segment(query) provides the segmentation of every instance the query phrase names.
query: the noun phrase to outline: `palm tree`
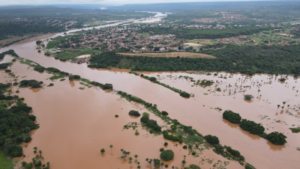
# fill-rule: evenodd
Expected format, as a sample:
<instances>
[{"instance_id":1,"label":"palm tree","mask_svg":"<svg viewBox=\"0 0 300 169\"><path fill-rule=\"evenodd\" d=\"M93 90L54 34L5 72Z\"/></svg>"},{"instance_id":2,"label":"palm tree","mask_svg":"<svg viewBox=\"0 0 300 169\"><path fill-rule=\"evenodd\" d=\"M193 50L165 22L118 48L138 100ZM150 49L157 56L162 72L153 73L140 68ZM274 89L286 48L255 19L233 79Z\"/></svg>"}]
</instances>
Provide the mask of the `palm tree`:
<instances>
[{"instance_id":1,"label":"palm tree","mask_svg":"<svg viewBox=\"0 0 300 169\"><path fill-rule=\"evenodd\" d=\"M102 155L104 152L105 154L105 149L103 147L101 150Z\"/></svg>"},{"instance_id":2,"label":"palm tree","mask_svg":"<svg viewBox=\"0 0 300 169\"><path fill-rule=\"evenodd\" d=\"M134 157L136 158L136 162L137 160L138 155L134 155Z\"/></svg>"},{"instance_id":3,"label":"palm tree","mask_svg":"<svg viewBox=\"0 0 300 169\"><path fill-rule=\"evenodd\" d=\"M108 146L111 148L112 151L113 145Z\"/></svg>"}]
</instances>

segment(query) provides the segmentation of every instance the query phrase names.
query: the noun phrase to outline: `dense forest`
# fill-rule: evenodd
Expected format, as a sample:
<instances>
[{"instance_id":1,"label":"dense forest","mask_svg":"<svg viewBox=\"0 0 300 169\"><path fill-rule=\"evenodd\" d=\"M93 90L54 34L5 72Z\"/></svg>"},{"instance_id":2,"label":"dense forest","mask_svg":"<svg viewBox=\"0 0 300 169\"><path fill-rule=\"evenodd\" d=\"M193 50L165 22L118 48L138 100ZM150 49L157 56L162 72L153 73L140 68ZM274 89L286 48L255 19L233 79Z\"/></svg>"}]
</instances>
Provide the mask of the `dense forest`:
<instances>
[{"instance_id":1,"label":"dense forest","mask_svg":"<svg viewBox=\"0 0 300 169\"><path fill-rule=\"evenodd\" d=\"M65 30L64 27L60 26L53 26L41 24L31 24L13 23L0 23L0 40L9 38L11 36L23 36L28 34L39 33L47 33L60 32Z\"/></svg>"},{"instance_id":2,"label":"dense forest","mask_svg":"<svg viewBox=\"0 0 300 169\"><path fill-rule=\"evenodd\" d=\"M177 35L175 36L179 38L192 39L198 39L196 38L203 39L211 39L229 37L237 36L242 35L248 35L256 33L269 29L270 28L262 27L238 27L223 29L186 29L188 28L174 30L173 28L153 27L147 27L140 30L141 33L143 33L160 34L172 34Z\"/></svg>"},{"instance_id":3,"label":"dense forest","mask_svg":"<svg viewBox=\"0 0 300 169\"><path fill-rule=\"evenodd\" d=\"M295 76L300 75L300 45L294 45L290 46L228 46L225 48L218 50L209 50L205 53L218 57L215 59L191 58L182 58L178 57L176 58L154 57L140 57L122 56L112 52L108 52L92 56L89 67L102 68L114 67L130 69L136 71L181 71L192 70L215 71L225 71L234 73L238 72L252 75L256 73L281 74L295 74Z\"/></svg>"},{"instance_id":4,"label":"dense forest","mask_svg":"<svg viewBox=\"0 0 300 169\"><path fill-rule=\"evenodd\" d=\"M154 15L149 13L144 12L126 11L120 11L98 10L84 9L66 8L62 8L50 6L29 6L25 7L17 6L8 6L6 7L0 7L0 40L9 38L13 36L21 36L29 34L44 33L60 32L65 31L65 28L80 28L84 27L87 23L91 23L100 21L117 20L122 20L132 18L142 18Z\"/></svg>"},{"instance_id":5,"label":"dense forest","mask_svg":"<svg viewBox=\"0 0 300 169\"><path fill-rule=\"evenodd\" d=\"M23 142L27 142L31 141L31 130L36 129L39 127L35 122L36 118L34 115L29 114L32 108L27 106L26 104L22 103L22 99L19 99L18 96L5 96L5 90L12 85L10 84L4 84L0 83L0 103L1 101L0 108L0 150L3 150L8 156L13 157L18 157L23 155L22 148L19 144ZM16 104L13 104L14 100L16 101Z\"/></svg>"}]
</instances>

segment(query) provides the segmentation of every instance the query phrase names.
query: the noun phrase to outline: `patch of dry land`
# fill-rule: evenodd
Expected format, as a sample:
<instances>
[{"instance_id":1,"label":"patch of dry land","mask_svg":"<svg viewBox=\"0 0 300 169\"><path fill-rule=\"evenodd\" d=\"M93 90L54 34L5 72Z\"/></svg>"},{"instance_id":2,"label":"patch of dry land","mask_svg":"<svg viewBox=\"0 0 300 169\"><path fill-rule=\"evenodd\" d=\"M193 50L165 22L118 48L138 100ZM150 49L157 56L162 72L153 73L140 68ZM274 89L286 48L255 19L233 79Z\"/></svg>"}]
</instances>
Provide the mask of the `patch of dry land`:
<instances>
[{"instance_id":1,"label":"patch of dry land","mask_svg":"<svg viewBox=\"0 0 300 169\"><path fill-rule=\"evenodd\" d=\"M193 43L184 43L184 45L194 46L198 46L201 47L202 45L201 44Z\"/></svg>"},{"instance_id":2,"label":"patch of dry land","mask_svg":"<svg viewBox=\"0 0 300 169\"><path fill-rule=\"evenodd\" d=\"M178 57L176 56L182 57L199 58L215 58L214 56L200 53L181 52L172 52L168 53L119 53L120 55L131 56L138 56L155 57Z\"/></svg>"},{"instance_id":3,"label":"patch of dry land","mask_svg":"<svg viewBox=\"0 0 300 169\"><path fill-rule=\"evenodd\" d=\"M89 54L85 55L81 55L76 57L76 58L81 59L86 58L90 58L92 56Z\"/></svg>"}]
</instances>

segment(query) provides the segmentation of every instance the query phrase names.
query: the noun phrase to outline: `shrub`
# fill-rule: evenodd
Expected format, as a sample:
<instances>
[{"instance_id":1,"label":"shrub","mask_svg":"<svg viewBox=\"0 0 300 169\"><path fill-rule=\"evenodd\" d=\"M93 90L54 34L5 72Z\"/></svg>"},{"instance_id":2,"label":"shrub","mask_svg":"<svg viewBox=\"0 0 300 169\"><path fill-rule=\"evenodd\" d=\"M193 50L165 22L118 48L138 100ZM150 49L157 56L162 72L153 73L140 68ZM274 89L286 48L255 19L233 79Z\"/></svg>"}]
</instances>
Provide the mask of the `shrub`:
<instances>
[{"instance_id":1,"label":"shrub","mask_svg":"<svg viewBox=\"0 0 300 169\"><path fill-rule=\"evenodd\" d=\"M164 150L164 148L160 148L160 152L163 152Z\"/></svg>"},{"instance_id":2,"label":"shrub","mask_svg":"<svg viewBox=\"0 0 300 169\"><path fill-rule=\"evenodd\" d=\"M27 169L32 169L32 163L27 163L25 167Z\"/></svg>"},{"instance_id":3,"label":"shrub","mask_svg":"<svg viewBox=\"0 0 300 169\"><path fill-rule=\"evenodd\" d=\"M155 131L161 132L159 131L161 131L161 127L159 126L155 120L149 119L149 114L147 113L143 113L143 115L141 119L141 122L145 123L147 127L148 127L154 130Z\"/></svg>"},{"instance_id":4,"label":"shrub","mask_svg":"<svg viewBox=\"0 0 300 169\"><path fill-rule=\"evenodd\" d=\"M53 67L49 67L45 69L46 71L55 73L59 73L62 72L58 69Z\"/></svg>"},{"instance_id":5,"label":"shrub","mask_svg":"<svg viewBox=\"0 0 300 169\"><path fill-rule=\"evenodd\" d=\"M147 124L147 128L148 127L154 130L155 131L161 131L161 127L159 126L158 125L156 121L151 119L147 122L146 126Z\"/></svg>"},{"instance_id":6,"label":"shrub","mask_svg":"<svg viewBox=\"0 0 300 169\"><path fill-rule=\"evenodd\" d=\"M201 169L198 165L192 164L188 167L191 169Z\"/></svg>"},{"instance_id":7,"label":"shrub","mask_svg":"<svg viewBox=\"0 0 300 169\"><path fill-rule=\"evenodd\" d=\"M35 44L39 45L43 42L39 40L35 42L37 43Z\"/></svg>"},{"instance_id":8,"label":"shrub","mask_svg":"<svg viewBox=\"0 0 300 169\"><path fill-rule=\"evenodd\" d=\"M140 113L138 111L132 110L129 112L129 115L137 117L141 116L140 115Z\"/></svg>"},{"instance_id":9,"label":"shrub","mask_svg":"<svg viewBox=\"0 0 300 169\"><path fill-rule=\"evenodd\" d=\"M164 146L168 146L168 142L166 142L165 141Z\"/></svg>"},{"instance_id":10,"label":"shrub","mask_svg":"<svg viewBox=\"0 0 300 169\"><path fill-rule=\"evenodd\" d=\"M220 154L224 153L224 149L222 145L218 144L213 145L215 146L215 149L216 153Z\"/></svg>"},{"instance_id":11,"label":"shrub","mask_svg":"<svg viewBox=\"0 0 300 169\"><path fill-rule=\"evenodd\" d=\"M154 77L150 77L149 80L153 82L157 81L158 80Z\"/></svg>"},{"instance_id":12,"label":"shrub","mask_svg":"<svg viewBox=\"0 0 300 169\"><path fill-rule=\"evenodd\" d=\"M27 162L23 161L22 164L22 165L24 168L27 164Z\"/></svg>"},{"instance_id":13,"label":"shrub","mask_svg":"<svg viewBox=\"0 0 300 169\"><path fill-rule=\"evenodd\" d=\"M223 114L223 118L231 122L231 123L238 124L239 124L241 120L241 116L237 113L235 113L230 110L226 110Z\"/></svg>"},{"instance_id":14,"label":"shrub","mask_svg":"<svg viewBox=\"0 0 300 169\"><path fill-rule=\"evenodd\" d=\"M147 124L147 123L149 120L149 114L145 112L145 114L144 112L140 121Z\"/></svg>"},{"instance_id":15,"label":"shrub","mask_svg":"<svg viewBox=\"0 0 300 169\"><path fill-rule=\"evenodd\" d=\"M73 75L69 75L69 80L72 81L74 80L74 76Z\"/></svg>"},{"instance_id":16,"label":"shrub","mask_svg":"<svg viewBox=\"0 0 300 169\"><path fill-rule=\"evenodd\" d=\"M40 88L41 86L39 82L35 80L22 80L20 83L19 87L28 87L29 86L33 88Z\"/></svg>"},{"instance_id":17,"label":"shrub","mask_svg":"<svg viewBox=\"0 0 300 169\"><path fill-rule=\"evenodd\" d=\"M45 53L46 56L50 56L52 54L48 51L46 52Z\"/></svg>"},{"instance_id":18,"label":"shrub","mask_svg":"<svg viewBox=\"0 0 300 169\"><path fill-rule=\"evenodd\" d=\"M110 84L107 83L103 85L102 89L105 90L113 90L113 86L114 85ZM80 76L79 77L80 79Z\"/></svg>"},{"instance_id":19,"label":"shrub","mask_svg":"<svg viewBox=\"0 0 300 169\"><path fill-rule=\"evenodd\" d=\"M213 144L219 144L219 140L218 137L210 135L208 135L204 136L204 137L208 143L215 145Z\"/></svg>"},{"instance_id":20,"label":"shrub","mask_svg":"<svg viewBox=\"0 0 300 169\"><path fill-rule=\"evenodd\" d=\"M180 96L187 98L190 98L190 94L185 92L181 92L183 93L180 93Z\"/></svg>"},{"instance_id":21,"label":"shrub","mask_svg":"<svg viewBox=\"0 0 300 169\"><path fill-rule=\"evenodd\" d=\"M234 156L239 157L240 156L240 152L231 148L232 147L226 147L226 150L232 154Z\"/></svg>"},{"instance_id":22,"label":"shrub","mask_svg":"<svg viewBox=\"0 0 300 169\"><path fill-rule=\"evenodd\" d=\"M45 68L39 65L38 65L34 67L34 70L40 72L41 73L45 71Z\"/></svg>"},{"instance_id":23,"label":"shrub","mask_svg":"<svg viewBox=\"0 0 300 169\"><path fill-rule=\"evenodd\" d=\"M284 134L277 132L273 132L269 134L268 134L266 138L272 143L276 145L283 145L287 142L286 140L286 136Z\"/></svg>"},{"instance_id":24,"label":"shrub","mask_svg":"<svg viewBox=\"0 0 300 169\"><path fill-rule=\"evenodd\" d=\"M196 152L193 151L192 154L194 157L196 154Z\"/></svg>"},{"instance_id":25,"label":"shrub","mask_svg":"<svg viewBox=\"0 0 300 169\"><path fill-rule=\"evenodd\" d=\"M33 121L35 121L36 120L36 116L32 115L29 115L28 118Z\"/></svg>"},{"instance_id":26,"label":"shrub","mask_svg":"<svg viewBox=\"0 0 300 169\"><path fill-rule=\"evenodd\" d=\"M7 73L12 71L8 69L4 71Z\"/></svg>"},{"instance_id":27,"label":"shrub","mask_svg":"<svg viewBox=\"0 0 300 169\"><path fill-rule=\"evenodd\" d=\"M169 115L168 114L166 111L162 111L162 115L165 116Z\"/></svg>"},{"instance_id":28,"label":"shrub","mask_svg":"<svg viewBox=\"0 0 300 169\"><path fill-rule=\"evenodd\" d=\"M250 101L254 98L252 95L246 94L245 96L244 94L244 99Z\"/></svg>"},{"instance_id":29,"label":"shrub","mask_svg":"<svg viewBox=\"0 0 300 169\"><path fill-rule=\"evenodd\" d=\"M183 149L187 149L187 145L185 145L184 144Z\"/></svg>"},{"instance_id":30,"label":"shrub","mask_svg":"<svg viewBox=\"0 0 300 169\"><path fill-rule=\"evenodd\" d=\"M115 115L116 118L120 117L118 116L120 115Z\"/></svg>"},{"instance_id":31,"label":"shrub","mask_svg":"<svg viewBox=\"0 0 300 169\"><path fill-rule=\"evenodd\" d=\"M79 80L81 77L78 75L73 75L74 77L74 79Z\"/></svg>"},{"instance_id":32,"label":"shrub","mask_svg":"<svg viewBox=\"0 0 300 169\"><path fill-rule=\"evenodd\" d=\"M4 63L0 64L0 69L6 69L9 65L9 63Z\"/></svg>"},{"instance_id":33,"label":"shrub","mask_svg":"<svg viewBox=\"0 0 300 169\"><path fill-rule=\"evenodd\" d=\"M248 120L244 119L240 122L240 127L244 130L248 131L253 134L260 135L264 133L264 128L265 127L261 126L261 124L258 124L253 121Z\"/></svg>"},{"instance_id":34,"label":"shrub","mask_svg":"<svg viewBox=\"0 0 300 169\"><path fill-rule=\"evenodd\" d=\"M251 165L247 163L245 166L245 169L254 169L256 168Z\"/></svg>"},{"instance_id":35,"label":"shrub","mask_svg":"<svg viewBox=\"0 0 300 169\"><path fill-rule=\"evenodd\" d=\"M173 159L174 157L174 152L171 150L167 150L163 151L160 155L160 158L164 160L165 161L169 161Z\"/></svg>"},{"instance_id":36,"label":"shrub","mask_svg":"<svg viewBox=\"0 0 300 169\"><path fill-rule=\"evenodd\" d=\"M18 157L22 156L23 153L22 148L22 147L16 144L7 144L3 146L3 151L8 155L11 157Z\"/></svg>"},{"instance_id":37,"label":"shrub","mask_svg":"<svg viewBox=\"0 0 300 169\"><path fill-rule=\"evenodd\" d=\"M40 82L39 84L37 81L34 81L30 83L30 86L33 88L41 88Z\"/></svg>"}]
</instances>

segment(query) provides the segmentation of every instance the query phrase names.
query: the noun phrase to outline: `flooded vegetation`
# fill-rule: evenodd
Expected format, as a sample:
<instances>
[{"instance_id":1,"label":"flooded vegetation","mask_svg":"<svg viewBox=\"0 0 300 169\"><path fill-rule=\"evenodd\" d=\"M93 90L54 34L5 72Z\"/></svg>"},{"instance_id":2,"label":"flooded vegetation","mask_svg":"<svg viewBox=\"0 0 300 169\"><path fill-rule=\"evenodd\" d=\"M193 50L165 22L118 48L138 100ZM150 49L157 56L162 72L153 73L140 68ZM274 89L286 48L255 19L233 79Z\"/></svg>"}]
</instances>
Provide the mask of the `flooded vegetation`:
<instances>
[{"instance_id":1,"label":"flooded vegetation","mask_svg":"<svg viewBox=\"0 0 300 169\"><path fill-rule=\"evenodd\" d=\"M31 59L40 65L51 67L80 76L80 80L59 80L65 78L52 79L54 71L49 71L41 73L34 71L35 67L24 63L30 63L27 59L22 59L23 63L16 62L10 67L11 72L17 75L18 82L28 79L33 79L44 82L42 89L12 87L14 92L19 91L18 95L25 98L24 102L33 107L33 113L37 118L40 128L32 133L32 141L23 145L23 149L26 156L23 160L29 162L34 155L31 150L36 147L43 149L43 155L53 168L62 168L66 167L79 168L90 164L100 167L105 165L110 167L133 166L148 167L150 159L157 159L161 156L159 149L164 146L164 142L169 142L167 149L174 151L174 159L169 162L163 162L164 165L181 167L184 160L185 166L192 164L198 165L202 168L221 166L228 168L242 168L242 166L231 159L246 161L257 168L264 167L274 167L286 165L292 168L298 162L292 162L297 153L297 135L291 132L289 128L298 127L300 106L297 102L299 96L296 79L291 76L286 76L255 75L251 77L239 74L194 72L190 73L152 73L148 75L154 77L164 84L177 88L183 89L190 93L195 93L195 97L186 100L177 96L173 91L129 73L110 70L99 70L76 64L65 63L36 53L30 55L20 52L20 57ZM222 120L222 110L227 110L238 112L242 117L262 124L269 133L276 131L285 133L287 142L284 146L277 146L263 139L242 130L238 126ZM161 135L153 131L151 127L144 127L139 118L128 116L129 110L136 110L140 112L147 112L150 116L163 131ZM227 154L223 157L213 152L203 135L216 135L223 147L215 146L214 151ZM96 89L100 82L113 84L113 89L117 91L108 92ZM14 82L15 78L1 71L1 82ZM258 157L251 155L255 152L271 158L269 162L260 162ZM289 157L289 163L272 161L283 154ZM194 85L197 80L213 81L212 85ZM188 134L183 134L196 129L200 134L194 138ZM255 96L250 103L243 98L246 93ZM140 151L133 143L147 146L147 150ZM85 159L85 164L70 162L77 158ZM124 158L119 149L123 149L131 153ZM82 84L82 78L86 78L85 83L91 84L90 88ZM157 108L168 112L167 116L163 115ZM286 81L282 83L278 78L285 77ZM128 128L128 124L133 122L137 124ZM231 156L227 159L228 153L241 155ZM45 85L53 84L52 88L45 88ZM188 124L188 126L181 128L179 124ZM47 59L47 64L38 60ZM49 142L50 138L61 138ZM181 147L188 147L191 143L191 149L185 149ZM135 162L134 154L138 154L138 158ZM117 141L121 139L127 141L122 143ZM89 144L84 148L80 144ZM99 152L104 147L105 153ZM27 49L29 53L35 49ZM105 126L111 126L108 131ZM125 81L129 85L122 85ZM244 145L253 145L251 148ZM109 145L114 145L110 150ZM124 130L124 124L128 129ZM77 151L83 152L78 155ZM187 76L191 78L181 78ZM126 99L121 99L119 95ZM114 118L117 113L118 118ZM150 165L155 165L153 161ZM80 133L76 131L85 131ZM148 158L148 162L144 160Z\"/></svg>"},{"instance_id":2,"label":"flooded vegetation","mask_svg":"<svg viewBox=\"0 0 300 169\"><path fill-rule=\"evenodd\" d=\"M74 29L67 32L28 38L28 39L0 49L0 166L9 169L39 169L126 168L219 169L292 168L299 168L300 112L300 104L298 71L298 42L294 41L292 45L232 46L225 44L211 44L203 48L199 41L193 41L194 36L220 36L224 39L240 35L241 28L226 29L210 29L209 24L199 31L195 28L185 26L170 29L170 19L166 25L158 23L139 25L154 20L161 20L170 14L157 12L155 16L145 19L127 19L96 27ZM178 54L195 53L201 51L212 58L197 58L174 56ZM248 35L265 30L272 31L264 27L248 27ZM129 53L123 48L123 44L132 45ZM175 35L165 36L164 30L171 30ZM292 34L296 35L296 27L289 26ZM223 20L229 19L226 12L215 16L223 15ZM151 57L139 55L143 49ZM183 36L191 36L188 45ZM191 47L191 43L197 43L197 50ZM248 52L254 56L240 57ZM209 18L197 18L197 23ZM96 17L90 24L99 23ZM165 50L169 51L172 56L165 55ZM140 44L150 44L146 49ZM68 21L69 26L78 25ZM218 24L212 27L219 28L223 26ZM243 19L242 15L233 15ZM77 48L78 43L84 48ZM231 22L225 26L230 28ZM158 53L160 57L153 57ZM257 74L262 72L270 74Z\"/></svg>"}]
</instances>

